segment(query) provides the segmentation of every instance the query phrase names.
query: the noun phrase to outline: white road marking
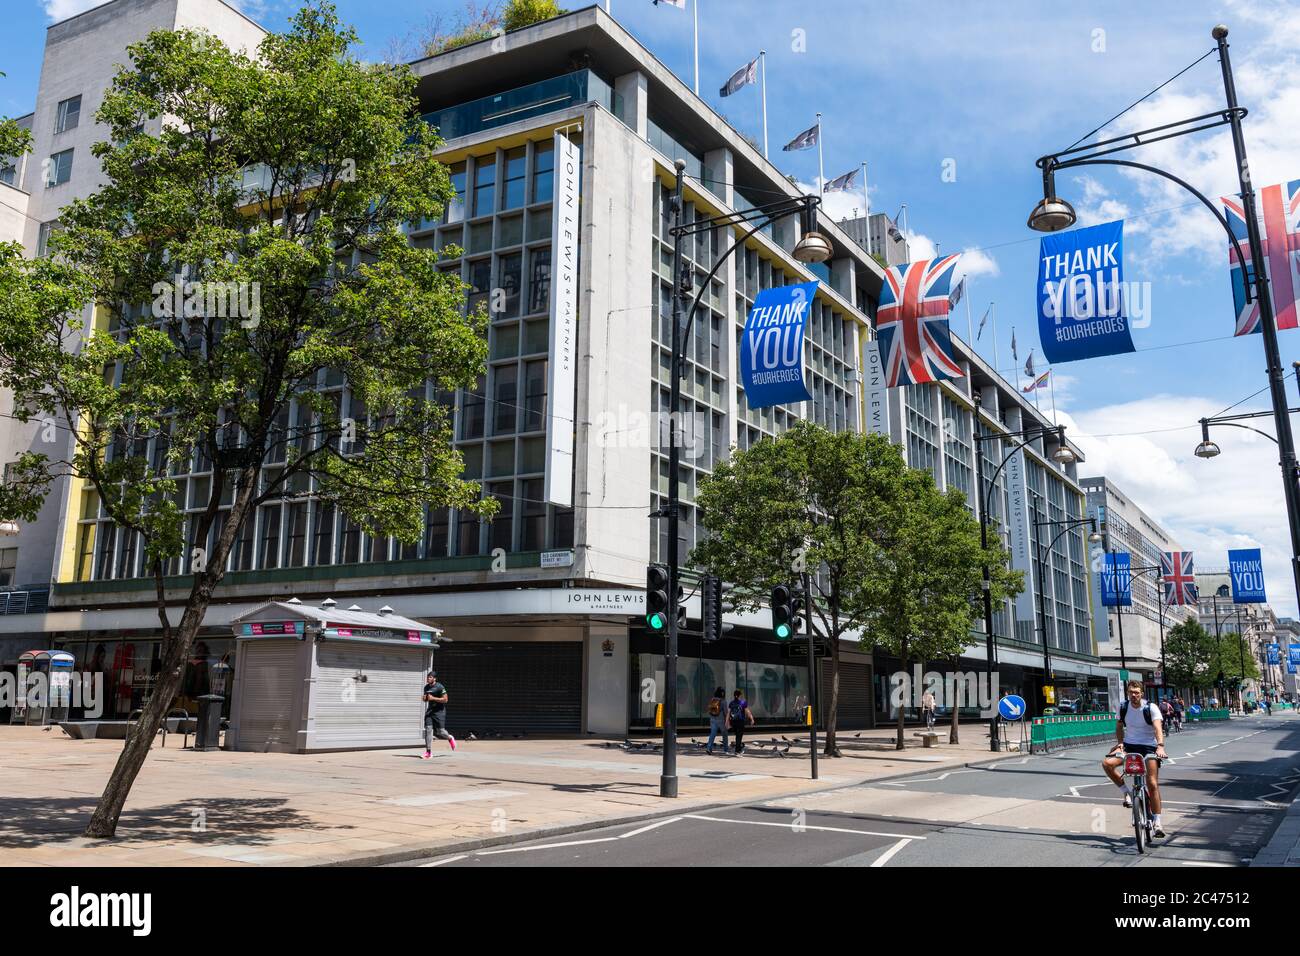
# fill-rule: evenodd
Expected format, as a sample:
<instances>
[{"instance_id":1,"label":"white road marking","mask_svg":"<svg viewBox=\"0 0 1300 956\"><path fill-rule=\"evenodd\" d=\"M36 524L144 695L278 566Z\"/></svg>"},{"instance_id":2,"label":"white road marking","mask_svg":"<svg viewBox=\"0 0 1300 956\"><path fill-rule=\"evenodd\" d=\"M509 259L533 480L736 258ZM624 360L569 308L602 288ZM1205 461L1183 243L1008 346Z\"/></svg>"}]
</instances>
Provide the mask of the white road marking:
<instances>
[{"instance_id":1,"label":"white road marking","mask_svg":"<svg viewBox=\"0 0 1300 956\"><path fill-rule=\"evenodd\" d=\"M926 837L914 836L906 837L902 834L860 830L812 825L801 825L797 829L851 834L890 837L898 839L907 839L924 840ZM724 818L693 814L685 814L685 818L717 822L776 827L791 829L795 827L794 823L780 823L769 821L755 821Z\"/></svg>"},{"instance_id":2,"label":"white road marking","mask_svg":"<svg viewBox=\"0 0 1300 956\"><path fill-rule=\"evenodd\" d=\"M1216 796L1224 789L1225 789L1240 778L1234 775L1230 780L1212 794L1210 796Z\"/></svg>"},{"instance_id":3,"label":"white road marking","mask_svg":"<svg viewBox=\"0 0 1300 956\"><path fill-rule=\"evenodd\" d=\"M1182 865L1187 866L1212 867L1230 867L1232 864L1222 862L1202 861L1182 861Z\"/></svg>"},{"instance_id":4,"label":"white road marking","mask_svg":"<svg viewBox=\"0 0 1300 956\"><path fill-rule=\"evenodd\" d=\"M883 867L895 855L904 847L911 842L911 837L901 839L871 864L871 868Z\"/></svg>"},{"instance_id":5,"label":"white road marking","mask_svg":"<svg viewBox=\"0 0 1300 956\"><path fill-rule=\"evenodd\" d=\"M419 865L422 868L439 866L468 858L468 855L459 855Z\"/></svg>"},{"instance_id":6,"label":"white road marking","mask_svg":"<svg viewBox=\"0 0 1300 956\"><path fill-rule=\"evenodd\" d=\"M683 819L682 815L658 821L627 833L609 837L584 840L569 841L532 846L477 851L475 855L495 855L507 853L521 852L611 842L634 836Z\"/></svg>"}]
</instances>

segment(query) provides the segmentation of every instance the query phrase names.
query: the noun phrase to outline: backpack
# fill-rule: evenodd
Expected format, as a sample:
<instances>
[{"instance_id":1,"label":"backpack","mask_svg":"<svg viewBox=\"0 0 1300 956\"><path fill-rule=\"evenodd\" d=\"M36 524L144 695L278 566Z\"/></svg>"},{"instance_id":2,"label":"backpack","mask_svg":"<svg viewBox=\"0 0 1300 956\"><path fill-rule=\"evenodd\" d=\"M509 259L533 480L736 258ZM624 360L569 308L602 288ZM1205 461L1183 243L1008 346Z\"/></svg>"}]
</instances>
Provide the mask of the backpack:
<instances>
[{"instance_id":1,"label":"backpack","mask_svg":"<svg viewBox=\"0 0 1300 956\"><path fill-rule=\"evenodd\" d=\"M721 713L721 699L714 697L716 698L712 698L708 706L708 714L713 717L718 717Z\"/></svg>"},{"instance_id":2,"label":"backpack","mask_svg":"<svg viewBox=\"0 0 1300 956\"><path fill-rule=\"evenodd\" d=\"M1153 725L1153 720L1150 709L1151 705L1149 701L1143 705L1143 715L1145 720L1148 725ZM1119 718L1121 722L1125 721L1127 712L1129 705L1128 701L1124 701L1121 705L1119 714Z\"/></svg>"},{"instance_id":3,"label":"backpack","mask_svg":"<svg viewBox=\"0 0 1300 956\"><path fill-rule=\"evenodd\" d=\"M739 700L734 699L728 703L728 710L730 715L730 719L734 722L744 722L744 711L745 703L743 699Z\"/></svg>"}]
</instances>

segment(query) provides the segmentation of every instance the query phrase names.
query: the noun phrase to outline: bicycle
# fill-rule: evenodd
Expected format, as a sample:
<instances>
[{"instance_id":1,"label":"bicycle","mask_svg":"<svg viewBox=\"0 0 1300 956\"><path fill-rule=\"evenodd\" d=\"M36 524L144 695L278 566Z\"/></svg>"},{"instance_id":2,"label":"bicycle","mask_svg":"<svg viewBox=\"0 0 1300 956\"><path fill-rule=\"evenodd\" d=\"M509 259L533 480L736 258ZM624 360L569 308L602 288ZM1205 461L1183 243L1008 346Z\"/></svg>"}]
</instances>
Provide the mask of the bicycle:
<instances>
[{"instance_id":1,"label":"bicycle","mask_svg":"<svg viewBox=\"0 0 1300 956\"><path fill-rule=\"evenodd\" d=\"M1155 760L1159 766L1162 761L1153 754L1144 756L1136 753L1125 753L1124 758L1124 775L1131 778L1131 800L1135 838L1138 854L1144 854L1146 846L1151 842L1154 825L1148 806L1148 799L1146 760Z\"/></svg>"}]
</instances>

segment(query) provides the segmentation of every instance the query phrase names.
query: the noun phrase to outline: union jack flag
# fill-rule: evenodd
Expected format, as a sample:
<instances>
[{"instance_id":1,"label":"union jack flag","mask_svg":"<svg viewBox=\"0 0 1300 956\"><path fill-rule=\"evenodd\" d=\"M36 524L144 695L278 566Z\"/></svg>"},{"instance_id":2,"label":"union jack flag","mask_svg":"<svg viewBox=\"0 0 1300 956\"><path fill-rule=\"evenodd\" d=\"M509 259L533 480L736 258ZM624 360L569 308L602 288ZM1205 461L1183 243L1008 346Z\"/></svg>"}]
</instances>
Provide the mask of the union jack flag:
<instances>
[{"instance_id":1,"label":"union jack flag","mask_svg":"<svg viewBox=\"0 0 1300 956\"><path fill-rule=\"evenodd\" d=\"M960 254L887 268L877 315L877 332L884 363L887 387L935 382L944 379L962 377L964 373L953 358L948 319L950 286Z\"/></svg>"},{"instance_id":2,"label":"union jack flag","mask_svg":"<svg viewBox=\"0 0 1300 956\"><path fill-rule=\"evenodd\" d=\"M1198 599L1198 591L1194 576L1193 553L1189 551L1161 553L1161 574L1163 579L1166 605L1195 605Z\"/></svg>"},{"instance_id":3,"label":"union jack flag","mask_svg":"<svg viewBox=\"0 0 1300 956\"><path fill-rule=\"evenodd\" d=\"M1278 330L1297 328L1298 323L1297 301L1300 297L1300 179L1285 184L1270 186L1260 190L1257 208L1266 278L1270 285ZM1237 249L1234 244L1229 249L1234 300L1237 316L1235 336L1261 331L1259 302L1255 297L1247 306L1245 294L1246 277L1238 260ZM1252 276L1254 268L1247 238L1246 223L1242 199L1238 197L1222 197L1228 223L1239 242Z\"/></svg>"}]
</instances>

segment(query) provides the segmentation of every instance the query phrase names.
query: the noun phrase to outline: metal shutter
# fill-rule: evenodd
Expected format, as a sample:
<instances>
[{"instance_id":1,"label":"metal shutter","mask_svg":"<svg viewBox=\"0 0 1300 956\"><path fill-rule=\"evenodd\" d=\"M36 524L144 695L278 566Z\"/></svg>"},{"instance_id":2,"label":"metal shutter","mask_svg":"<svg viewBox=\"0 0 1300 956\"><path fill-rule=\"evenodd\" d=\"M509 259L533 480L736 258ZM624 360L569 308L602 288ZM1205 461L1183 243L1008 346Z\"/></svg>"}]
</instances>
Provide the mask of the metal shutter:
<instances>
[{"instance_id":1,"label":"metal shutter","mask_svg":"<svg viewBox=\"0 0 1300 956\"><path fill-rule=\"evenodd\" d=\"M490 732L509 735L524 732L540 735L576 734L581 733L583 645L579 642L540 642L516 643L459 641L442 646L433 656L439 679L448 689L447 725L452 734L486 737Z\"/></svg>"},{"instance_id":2,"label":"metal shutter","mask_svg":"<svg viewBox=\"0 0 1300 956\"><path fill-rule=\"evenodd\" d=\"M298 641L247 641L241 646L240 675L243 682L237 748L241 750L292 750L296 742L297 720L293 710L295 694L303 678L296 667L299 650Z\"/></svg>"},{"instance_id":3,"label":"metal shutter","mask_svg":"<svg viewBox=\"0 0 1300 956\"><path fill-rule=\"evenodd\" d=\"M838 706L837 730L869 728L873 726L873 716L871 702L871 667L867 664L842 661L840 663L840 692ZM822 665L819 706L824 721L829 712L831 689L831 666L829 660L823 660Z\"/></svg>"},{"instance_id":4,"label":"metal shutter","mask_svg":"<svg viewBox=\"0 0 1300 956\"><path fill-rule=\"evenodd\" d=\"M427 654L404 647L326 642L317 648L316 684L313 690L313 747L373 746L385 743L414 745L422 740L424 703L421 699ZM364 682L354 680L358 670L366 677Z\"/></svg>"}]
</instances>

